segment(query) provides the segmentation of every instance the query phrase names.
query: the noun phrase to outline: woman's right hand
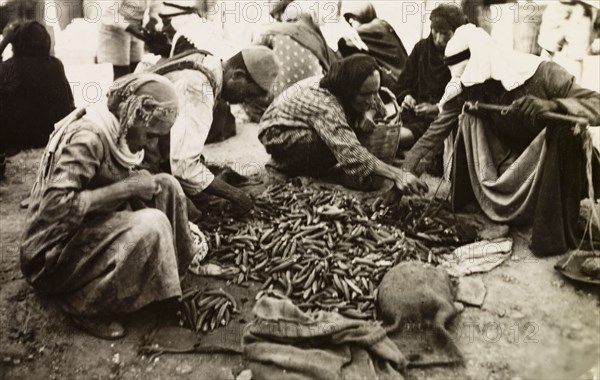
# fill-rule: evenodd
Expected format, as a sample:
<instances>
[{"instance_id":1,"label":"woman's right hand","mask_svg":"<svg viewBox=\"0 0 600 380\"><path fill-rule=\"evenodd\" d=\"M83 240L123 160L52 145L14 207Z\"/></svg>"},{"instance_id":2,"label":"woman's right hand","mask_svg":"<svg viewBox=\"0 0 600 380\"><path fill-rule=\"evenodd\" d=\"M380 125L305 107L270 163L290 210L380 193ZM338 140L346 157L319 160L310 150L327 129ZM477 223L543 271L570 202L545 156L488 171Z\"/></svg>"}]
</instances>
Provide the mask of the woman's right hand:
<instances>
[{"instance_id":1,"label":"woman's right hand","mask_svg":"<svg viewBox=\"0 0 600 380\"><path fill-rule=\"evenodd\" d=\"M417 116L430 117L436 117L439 113L439 107L436 105L429 103L422 103L417 105L414 109Z\"/></svg>"},{"instance_id":2,"label":"woman's right hand","mask_svg":"<svg viewBox=\"0 0 600 380\"><path fill-rule=\"evenodd\" d=\"M151 200L156 194L160 192L160 187L152 174L145 170L141 170L127 179L126 181L130 196L135 197L139 197L145 200Z\"/></svg>"},{"instance_id":3,"label":"woman's right hand","mask_svg":"<svg viewBox=\"0 0 600 380\"><path fill-rule=\"evenodd\" d=\"M402 194L409 195L418 195L422 196L426 194L429 190L427 184L412 173L403 169L399 169L399 172L394 181L397 188Z\"/></svg>"}]
</instances>

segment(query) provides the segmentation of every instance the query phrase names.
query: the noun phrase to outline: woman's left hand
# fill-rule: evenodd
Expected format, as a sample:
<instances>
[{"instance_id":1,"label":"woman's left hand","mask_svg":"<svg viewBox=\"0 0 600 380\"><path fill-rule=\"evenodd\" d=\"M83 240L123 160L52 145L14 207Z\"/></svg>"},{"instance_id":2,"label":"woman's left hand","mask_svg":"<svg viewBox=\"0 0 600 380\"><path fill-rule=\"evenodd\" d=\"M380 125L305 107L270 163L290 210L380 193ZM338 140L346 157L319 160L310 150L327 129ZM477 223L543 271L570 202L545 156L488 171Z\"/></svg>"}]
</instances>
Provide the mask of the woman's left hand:
<instances>
[{"instance_id":1,"label":"woman's left hand","mask_svg":"<svg viewBox=\"0 0 600 380\"><path fill-rule=\"evenodd\" d=\"M555 101L542 99L531 95L527 95L516 100L512 104L512 108L513 112L520 115L525 118L534 119L538 117L541 114L548 112L557 111L557 105Z\"/></svg>"}]
</instances>

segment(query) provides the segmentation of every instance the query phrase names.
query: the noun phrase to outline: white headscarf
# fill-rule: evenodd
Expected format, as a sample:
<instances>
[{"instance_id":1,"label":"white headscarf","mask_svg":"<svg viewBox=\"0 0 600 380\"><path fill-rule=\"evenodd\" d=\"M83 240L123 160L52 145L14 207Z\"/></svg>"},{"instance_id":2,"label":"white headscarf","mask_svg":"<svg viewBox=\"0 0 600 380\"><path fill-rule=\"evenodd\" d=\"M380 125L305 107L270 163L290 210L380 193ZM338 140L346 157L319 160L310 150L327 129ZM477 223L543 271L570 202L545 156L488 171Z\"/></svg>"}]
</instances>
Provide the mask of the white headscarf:
<instances>
[{"instance_id":1,"label":"white headscarf","mask_svg":"<svg viewBox=\"0 0 600 380\"><path fill-rule=\"evenodd\" d=\"M132 168L140 165L143 161L145 152L143 149L136 153L131 152L128 145L120 123L113 113L111 113L105 105L94 104L87 107L85 116L82 117L94 123L103 134L109 146L112 155L119 164L126 168Z\"/></svg>"},{"instance_id":2,"label":"white headscarf","mask_svg":"<svg viewBox=\"0 0 600 380\"><path fill-rule=\"evenodd\" d=\"M453 73L453 77L446 87L440 105L459 95L462 91L462 87L468 87L485 82L490 79L500 81L506 90L510 91L522 85L535 74L543 59L534 55L521 53L502 47L495 42L488 33L472 24L466 24L456 29L454 36L448 42L445 53L446 57L451 57L464 51L468 50L470 55L462 73Z\"/></svg>"}]
</instances>

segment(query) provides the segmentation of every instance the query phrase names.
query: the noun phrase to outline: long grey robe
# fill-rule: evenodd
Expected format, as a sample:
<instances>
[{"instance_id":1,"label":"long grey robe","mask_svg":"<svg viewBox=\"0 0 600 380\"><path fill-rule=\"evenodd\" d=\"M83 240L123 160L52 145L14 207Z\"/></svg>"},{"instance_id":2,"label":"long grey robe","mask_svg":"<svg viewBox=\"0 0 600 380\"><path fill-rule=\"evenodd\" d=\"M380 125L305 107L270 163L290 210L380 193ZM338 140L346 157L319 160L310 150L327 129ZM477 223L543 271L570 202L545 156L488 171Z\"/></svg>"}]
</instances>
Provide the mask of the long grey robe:
<instances>
[{"instance_id":1,"label":"long grey robe","mask_svg":"<svg viewBox=\"0 0 600 380\"><path fill-rule=\"evenodd\" d=\"M21 267L26 279L37 291L56 297L65 311L74 315L95 316L129 313L153 302L181 295L180 277L185 271L194 254L194 247L188 224L185 198L181 187L173 177L163 174L156 176L162 191L148 202L135 198L100 211L88 212L89 202L86 190L97 189L128 178L130 173L115 161L102 134L93 123L85 119L81 119L68 126L53 156L49 158L47 150L43 160L49 160L45 180L37 182L31 195L28 221L21 242Z\"/></svg>"}]
</instances>

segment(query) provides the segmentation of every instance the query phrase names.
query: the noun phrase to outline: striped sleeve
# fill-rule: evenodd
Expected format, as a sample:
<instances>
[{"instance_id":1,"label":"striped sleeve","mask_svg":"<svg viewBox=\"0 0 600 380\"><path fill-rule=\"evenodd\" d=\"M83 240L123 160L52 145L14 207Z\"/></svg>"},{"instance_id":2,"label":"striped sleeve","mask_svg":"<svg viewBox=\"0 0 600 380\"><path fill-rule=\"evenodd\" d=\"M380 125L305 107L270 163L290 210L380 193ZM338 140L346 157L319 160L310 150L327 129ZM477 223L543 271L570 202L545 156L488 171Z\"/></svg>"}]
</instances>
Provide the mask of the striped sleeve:
<instances>
[{"instance_id":1,"label":"striped sleeve","mask_svg":"<svg viewBox=\"0 0 600 380\"><path fill-rule=\"evenodd\" d=\"M341 110L337 107L333 107L318 115L313 120L313 126L316 132L331 151L337 160L340 167L346 174L363 179L372 174L376 165L377 158L370 153L366 148L361 145L355 133L348 124L345 116Z\"/></svg>"}]
</instances>

